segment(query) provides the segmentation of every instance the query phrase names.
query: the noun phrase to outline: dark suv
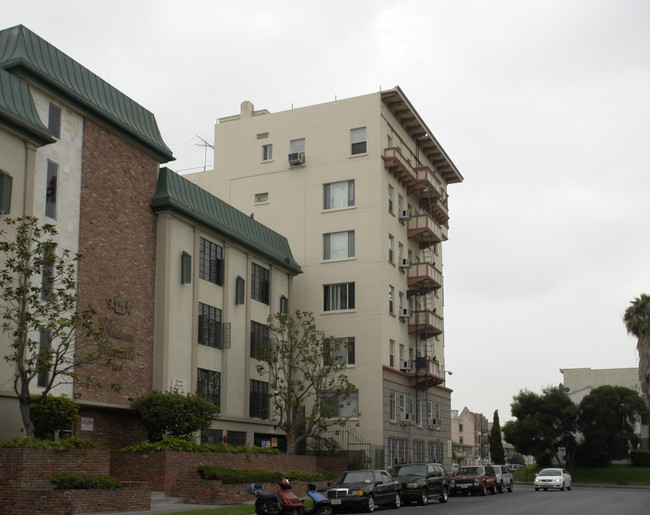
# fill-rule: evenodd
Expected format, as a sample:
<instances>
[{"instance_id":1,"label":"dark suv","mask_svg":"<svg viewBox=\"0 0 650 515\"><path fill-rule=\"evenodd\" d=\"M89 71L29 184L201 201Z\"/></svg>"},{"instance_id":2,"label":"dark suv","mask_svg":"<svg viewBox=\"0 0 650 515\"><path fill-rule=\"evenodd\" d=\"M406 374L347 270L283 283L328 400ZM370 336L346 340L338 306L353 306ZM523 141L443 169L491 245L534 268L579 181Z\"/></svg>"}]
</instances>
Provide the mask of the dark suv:
<instances>
[{"instance_id":1,"label":"dark suv","mask_svg":"<svg viewBox=\"0 0 650 515\"><path fill-rule=\"evenodd\" d=\"M470 493L478 493L484 496L488 491L492 494L496 494L497 490L497 478L494 469L488 465L483 466L464 466L459 468L455 475L451 478L450 485L450 495L454 496L461 493L467 495Z\"/></svg>"},{"instance_id":2,"label":"dark suv","mask_svg":"<svg viewBox=\"0 0 650 515\"><path fill-rule=\"evenodd\" d=\"M442 465L437 463L416 463L412 464L404 464L395 466L391 472L392 477L400 483L402 503L408 503L414 501L421 505L425 505L432 499L439 499L441 503L447 502L449 491L449 477L446 471Z\"/></svg>"},{"instance_id":3,"label":"dark suv","mask_svg":"<svg viewBox=\"0 0 650 515\"><path fill-rule=\"evenodd\" d=\"M401 500L398 482L393 479L389 473L384 470L354 470L340 473L329 485L326 494L330 501L333 510L341 509L360 508L372 513L377 505L386 505L395 508L400 508Z\"/></svg>"}]
</instances>

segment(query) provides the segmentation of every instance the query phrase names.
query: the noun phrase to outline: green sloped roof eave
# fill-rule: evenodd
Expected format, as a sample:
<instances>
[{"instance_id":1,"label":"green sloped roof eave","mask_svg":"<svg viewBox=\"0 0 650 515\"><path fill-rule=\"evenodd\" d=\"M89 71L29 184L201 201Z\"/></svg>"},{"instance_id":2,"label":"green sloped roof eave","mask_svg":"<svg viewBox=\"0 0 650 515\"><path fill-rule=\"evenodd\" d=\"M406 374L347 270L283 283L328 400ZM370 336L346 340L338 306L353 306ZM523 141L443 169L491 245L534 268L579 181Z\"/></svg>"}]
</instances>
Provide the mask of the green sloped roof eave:
<instances>
[{"instance_id":1,"label":"green sloped roof eave","mask_svg":"<svg viewBox=\"0 0 650 515\"><path fill-rule=\"evenodd\" d=\"M170 210L236 243L251 252L295 275L302 273L301 267L294 259L287 238L274 231L166 167L160 169L156 191L152 199L151 205L154 212Z\"/></svg>"},{"instance_id":2,"label":"green sloped roof eave","mask_svg":"<svg viewBox=\"0 0 650 515\"><path fill-rule=\"evenodd\" d=\"M55 141L50 132L38 115L28 84L0 68L0 124L1 124L18 133L39 145L45 145Z\"/></svg>"},{"instance_id":3,"label":"green sloped roof eave","mask_svg":"<svg viewBox=\"0 0 650 515\"><path fill-rule=\"evenodd\" d=\"M164 142L153 114L124 94L22 25L0 31L0 67L13 73L24 74L79 108L121 133L153 154L162 162L168 162L174 160L173 154Z\"/></svg>"}]
</instances>

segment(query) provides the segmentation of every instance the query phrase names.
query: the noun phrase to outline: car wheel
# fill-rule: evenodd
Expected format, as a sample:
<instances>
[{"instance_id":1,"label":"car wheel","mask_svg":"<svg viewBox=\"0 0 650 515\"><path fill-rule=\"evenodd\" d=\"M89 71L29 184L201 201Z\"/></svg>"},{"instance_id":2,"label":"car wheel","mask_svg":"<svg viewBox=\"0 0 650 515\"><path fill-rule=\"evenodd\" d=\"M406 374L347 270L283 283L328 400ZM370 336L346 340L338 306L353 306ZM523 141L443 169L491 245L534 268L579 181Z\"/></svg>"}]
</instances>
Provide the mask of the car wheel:
<instances>
[{"instance_id":1,"label":"car wheel","mask_svg":"<svg viewBox=\"0 0 650 515\"><path fill-rule=\"evenodd\" d=\"M503 482L502 481L498 483L498 488L497 488L499 493L503 494L505 490Z\"/></svg>"},{"instance_id":2,"label":"car wheel","mask_svg":"<svg viewBox=\"0 0 650 515\"><path fill-rule=\"evenodd\" d=\"M449 495L448 490L445 486L442 491L442 494L439 500L441 504L442 503L446 503Z\"/></svg>"},{"instance_id":3,"label":"car wheel","mask_svg":"<svg viewBox=\"0 0 650 515\"><path fill-rule=\"evenodd\" d=\"M368 503L366 509L367 512L370 513L374 512L376 506L375 505L374 495L369 495L368 499Z\"/></svg>"},{"instance_id":4,"label":"car wheel","mask_svg":"<svg viewBox=\"0 0 650 515\"><path fill-rule=\"evenodd\" d=\"M492 495L496 495L497 493L497 487L496 482L495 485L494 483L490 489L490 494Z\"/></svg>"},{"instance_id":5,"label":"car wheel","mask_svg":"<svg viewBox=\"0 0 650 515\"><path fill-rule=\"evenodd\" d=\"M539 491L540 489L537 487L535 487L535 491Z\"/></svg>"},{"instance_id":6,"label":"car wheel","mask_svg":"<svg viewBox=\"0 0 650 515\"><path fill-rule=\"evenodd\" d=\"M315 512L315 515L332 515L333 511L330 505L325 504L318 507Z\"/></svg>"},{"instance_id":7,"label":"car wheel","mask_svg":"<svg viewBox=\"0 0 650 515\"><path fill-rule=\"evenodd\" d=\"M571 484L569 483L568 487L567 485L567 490L570 491L571 489Z\"/></svg>"},{"instance_id":8,"label":"car wheel","mask_svg":"<svg viewBox=\"0 0 650 515\"><path fill-rule=\"evenodd\" d=\"M420 506L426 505L428 502L428 493L426 488L423 488L420 493L420 495L417 502Z\"/></svg>"},{"instance_id":9,"label":"car wheel","mask_svg":"<svg viewBox=\"0 0 650 515\"><path fill-rule=\"evenodd\" d=\"M513 481L511 484L510 482L510 486L507 489L508 492L511 493L513 492L513 488L514 484Z\"/></svg>"},{"instance_id":10,"label":"car wheel","mask_svg":"<svg viewBox=\"0 0 650 515\"><path fill-rule=\"evenodd\" d=\"M565 486L563 482L561 488L560 486L560 491L564 491L565 490Z\"/></svg>"},{"instance_id":11,"label":"car wheel","mask_svg":"<svg viewBox=\"0 0 650 515\"><path fill-rule=\"evenodd\" d=\"M479 492L481 496L485 496L487 493L487 489L485 483L486 482L483 482L480 487L480 488Z\"/></svg>"},{"instance_id":12,"label":"car wheel","mask_svg":"<svg viewBox=\"0 0 650 515\"><path fill-rule=\"evenodd\" d=\"M400 507L401 503L401 498L399 492L395 492L395 495L392 503L391 506L393 509L397 509Z\"/></svg>"}]
</instances>

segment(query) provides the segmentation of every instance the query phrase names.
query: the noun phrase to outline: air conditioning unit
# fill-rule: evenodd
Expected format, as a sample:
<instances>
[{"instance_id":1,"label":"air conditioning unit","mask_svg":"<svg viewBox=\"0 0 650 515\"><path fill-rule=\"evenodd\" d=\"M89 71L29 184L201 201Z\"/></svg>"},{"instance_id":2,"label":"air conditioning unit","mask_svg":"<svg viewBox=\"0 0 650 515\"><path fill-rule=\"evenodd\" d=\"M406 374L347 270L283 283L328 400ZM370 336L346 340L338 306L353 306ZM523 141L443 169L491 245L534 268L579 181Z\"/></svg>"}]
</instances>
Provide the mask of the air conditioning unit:
<instances>
[{"instance_id":1,"label":"air conditioning unit","mask_svg":"<svg viewBox=\"0 0 650 515\"><path fill-rule=\"evenodd\" d=\"M400 370L403 371L409 371L413 370L414 365L413 362L407 361L403 361L401 364Z\"/></svg>"},{"instance_id":2,"label":"air conditioning unit","mask_svg":"<svg viewBox=\"0 0 650 515\"><path fill-rule=\"evenodd\" d=\"M402 221L407 221L412 219L412 212L409 210L402 210L400 211L399 220Z\"/></svg>"},{"instance_id":3,"label":"air conditioning unit","mask_svg":"<svg viewBox=\"0 0 650 515\"><path fill-rule=\"evenodd\" d=\"M408 413L402 413L400 416L400 421L403 422L412 422L413 419L412 414Z\"/></svg>"},{"instance_id":4,"label":"air conditioning unit","mask_svg":"<svg viewBox=\"0 0 650 515\"><path fill-rule=\"evenodd\" d=\"M406 269L410 269L412 266L412 260L407 258L400 258L399 263L399 268L402 270Z\"/></svg>"},{"instance_id":5,"label":"air conditioning unit","mask_svg":"<svg viewBox=\"0 0 650 515\"><path fill-rule=\"evenodd\" d=\"M400 308L400 310L399 317L402 319L407 319L412 317L412 310L409 308Z\"/></svg>"},{"instance_id":6,"label":"air conditioning unit","mask_svg":"<svg viewBox=\"0 0 650 515\"><path fill-rule=\"evenodd\" d=\"M430 426L435 426L439 425L437 419L433 418L428 418L427 421L427 425Z\"/></svg>"},{"instance_id":7,"label":"air conditioning unit","mask_svg":"<svg viewBox=\"0 0 650 515\"><path fill-rule=\"evenodd\" d=\"M292 153L288 155L288 160L290 165L294 166L295 165L301 165L305 164L305 153L303 152L298 152L296 153Z\"/></svg>"}]
</instances>

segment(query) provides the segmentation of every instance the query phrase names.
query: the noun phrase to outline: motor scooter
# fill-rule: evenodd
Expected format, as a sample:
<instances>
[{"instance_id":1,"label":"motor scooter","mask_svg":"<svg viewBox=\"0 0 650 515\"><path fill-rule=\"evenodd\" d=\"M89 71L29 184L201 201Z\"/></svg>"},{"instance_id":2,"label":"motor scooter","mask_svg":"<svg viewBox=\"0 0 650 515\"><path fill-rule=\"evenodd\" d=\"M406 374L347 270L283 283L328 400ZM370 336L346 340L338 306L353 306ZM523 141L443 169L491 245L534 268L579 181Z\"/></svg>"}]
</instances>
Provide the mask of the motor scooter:
<instances>
[{"instance_id":1,"label":"motor scooter","mask_svg":"<svg viewBox=\"0 0 650 515\"><path fill-rule=\"evenodd\" d=\"M255 508L256 515L304 515L304 506L302 502L291 490L291 485L287 479L282 479L279 484L280 490L275 493L265 493L261 484L250 483L247 487L247 492L256 497Z\"/></svg>"},{"instance_id":2,"label":"motor scooter","mask_svg":"<svg viewBox=\"0 0 650 515\"><path fill-rule=\"evenodd\" d=\"M308 485L307 494L313 502L313 507L305 507L304 512L305 514L316 515L332 515L333 511L331 506L331 502L332 501L316 490L315 484L309 483Z\"/></svg>"}]
</instances>

